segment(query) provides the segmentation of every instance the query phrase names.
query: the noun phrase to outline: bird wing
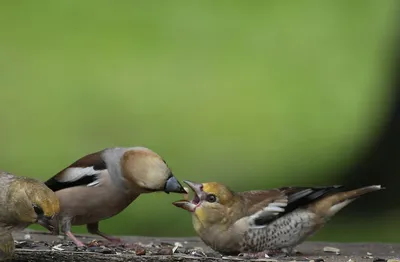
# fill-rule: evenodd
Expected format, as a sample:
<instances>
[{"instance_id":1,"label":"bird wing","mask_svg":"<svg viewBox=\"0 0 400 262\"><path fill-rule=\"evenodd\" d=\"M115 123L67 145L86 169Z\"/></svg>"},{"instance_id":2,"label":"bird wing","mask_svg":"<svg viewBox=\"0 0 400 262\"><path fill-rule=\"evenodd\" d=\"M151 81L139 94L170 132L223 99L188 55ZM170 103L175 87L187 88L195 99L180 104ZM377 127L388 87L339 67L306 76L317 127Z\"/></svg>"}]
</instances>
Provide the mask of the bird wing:
<instances>
[{"instance_id":1,"label":"bird wing","mask_svg":"<svg viewBox=\"0 0 400 262\"><path fill-rule=\"evenodd\" d=\"M300 207L304 207L317 200L331 193L339 190L343 186L338 186L317 187L286 187L263 191L249 191L240 193L242 199L244 199L250 226L257 227L261 227L286 214Z\"/></svg>"},{"instance_id":2,"label":"bird wing","mask_svg":"<svg viewBox=\"0 0 400 262\"><path fill-rule=\"evenodd\" d=\"M45 182L46 186L47 186L54 191L58 191L67 188L78 186L97 186L99 183L98 176L102 171L107 170L107 166L102 156L103 151L99 151L88 155L79 159L67 167Z\"/></svg>"}]
</instances>

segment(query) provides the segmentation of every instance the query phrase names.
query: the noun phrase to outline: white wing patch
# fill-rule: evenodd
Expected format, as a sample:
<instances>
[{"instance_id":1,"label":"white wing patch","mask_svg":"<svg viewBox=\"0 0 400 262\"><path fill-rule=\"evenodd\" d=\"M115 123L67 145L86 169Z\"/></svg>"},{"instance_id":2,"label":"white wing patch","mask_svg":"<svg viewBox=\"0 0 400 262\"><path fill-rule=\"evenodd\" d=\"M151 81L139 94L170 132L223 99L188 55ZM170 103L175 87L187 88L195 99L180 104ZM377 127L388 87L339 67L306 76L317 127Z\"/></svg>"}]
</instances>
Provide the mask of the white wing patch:
<instances>
[{"instance_id":1,"label":"white wing patch","mask_svg":"<svg viewBox=\"0 0 400 262\"><path fill-rule=\"evenodd\" d=\"M284 207L288 206L287 205L287 201L281 202L283 201L279 202L273 202L267 205L266 207L250 216L249 215L249 220L248 220L250 228L262 228L266 226L267 225L256 225L256 220L271 217L273 217L285 211Z\"/></svg>"},{"instance_id":2,"label":"white wing patch","mask_svg":"<svg viewBox=\"0 0 400 262\"><path fill-rule=\"evenodd\" d=\"M87 187L94 187L99 185L101 183L99 182L101 181L97 180L93 182L92 182L87 185Z\"/></svg>"},{"instance_id":3,"label":"white wing patch","mask_svg":"<svg viewBox=\"0 0 400 262\"><path fill-rule=\"evenodd\" d=\"M62 176L56 178L60 182L73 182L78 180L85 176L91 176L99 174L102 171L100 170L94 170L93 167L87 167L83 168L79 167L73 167L66 169L62 174ZM96 182L99 183L96 181L91 183L87 186Z\"/></svg>"},{"instance_id":4,"label":"white wing patch","mask_svg":"<svg viewBox=\"0 0 400 262\"><path fill-rule=\"evenodd\" d=\"M347 200L346 200L342 202L332 206L329 210L328 213L329 211L329 216L333 216L334 215L343 208L349 204L356 199L349 199Z\"/></svg>"}]
</instances>

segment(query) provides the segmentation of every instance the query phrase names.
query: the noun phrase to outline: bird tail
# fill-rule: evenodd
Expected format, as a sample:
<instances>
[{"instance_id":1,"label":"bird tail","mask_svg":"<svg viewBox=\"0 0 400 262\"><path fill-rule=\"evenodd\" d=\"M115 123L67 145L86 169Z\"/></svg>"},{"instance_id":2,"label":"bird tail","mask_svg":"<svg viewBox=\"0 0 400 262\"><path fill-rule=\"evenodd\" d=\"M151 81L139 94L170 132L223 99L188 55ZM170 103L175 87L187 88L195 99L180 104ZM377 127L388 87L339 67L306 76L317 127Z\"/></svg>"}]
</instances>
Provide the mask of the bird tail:
<instances>
[{"instance_id":1,"label":"bird tail","mask_svg":"<svg viewBox=\"0 0 400 262\"><path fill-rule=\"evenodd\" d=\"M313 206L314 212L318 214L318 213L324 217L328 218L334 215L343 208L359 197L365 194L376 191L384 189L381 185L372 185L348 191L343 192L339 192L326 197L316 202Z\"/></svg>"}]
</instances>

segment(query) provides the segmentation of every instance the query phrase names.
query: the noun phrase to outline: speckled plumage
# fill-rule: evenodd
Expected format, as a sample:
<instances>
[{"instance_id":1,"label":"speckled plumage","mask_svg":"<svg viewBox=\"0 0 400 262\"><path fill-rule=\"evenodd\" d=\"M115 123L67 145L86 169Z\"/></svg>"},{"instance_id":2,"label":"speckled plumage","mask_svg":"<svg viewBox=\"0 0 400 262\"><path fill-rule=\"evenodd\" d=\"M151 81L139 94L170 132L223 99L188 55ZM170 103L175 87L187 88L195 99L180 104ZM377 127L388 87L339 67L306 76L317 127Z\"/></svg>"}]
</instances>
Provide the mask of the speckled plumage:
<instances>
[{"instance_id":1,"label":"speckled plumage","mask_svg":"<svg viewBox=\"0 0 400 262\"><path fill-rule=\"evenodd\" d=\"M315 215L305 209L299 209L272 222L265 227L246 230L242 240L240 243L240 247L239 251L242 253L253 252L260 252L268 250L279 250L283 248L290 249L300 243L312 233L315 231L318 226L315 219Z\"/></svg>"},{"instance_id":2,"label":"speckled plumage","mask_svg":"<svg viewBox=\"0 0 400 262\"><path fill-rule=\"evenodd\" d=\"M363 194L382 189L382 186L369 186L345 192L341 186L315 187L286 187L268 190L250 191L236 193L225 186L214 182L201 184L188 181L184 181L194 190L195 195L192 201L184 200L173 202L176 206L192 212L192 218L195 231L206 244L215 250L223 254L234 255L241 253L275 252L284 251L290 253L294 247L302 242L320 228L334 215L345 206Z\"/></svg>"}]
</instances>

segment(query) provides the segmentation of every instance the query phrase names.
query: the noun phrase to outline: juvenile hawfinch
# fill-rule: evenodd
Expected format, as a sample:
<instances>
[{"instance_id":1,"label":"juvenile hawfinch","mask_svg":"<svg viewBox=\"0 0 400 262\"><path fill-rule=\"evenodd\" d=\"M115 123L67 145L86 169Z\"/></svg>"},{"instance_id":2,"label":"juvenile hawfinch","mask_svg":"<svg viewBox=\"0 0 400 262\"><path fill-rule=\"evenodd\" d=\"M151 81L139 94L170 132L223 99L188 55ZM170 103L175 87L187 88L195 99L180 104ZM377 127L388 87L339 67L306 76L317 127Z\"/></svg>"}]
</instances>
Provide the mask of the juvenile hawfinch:
<instances>
[{"instance_id":1,"label":"juvenile hawfinch","mask_svg":"<svg viewBox=\"0 0 400 262\"><path fill-rule=\"evenodd\" d=\"M39 224L51 231L53 230L50 221L60 210L58 198L53 191L52 191L41 182L35 179L12 175L6 172L0 171L0 261L9 259L12 255L14 250L14 243L11 232L21 230L32 224Z\"/></svg>"},{"instance_id":2,"label":"juvenile hawfinch","mask_svg":"<svg viewBox=\"0 0 400 262\"><path fill-rule=\"evenodd\" d=\"M99 235L112 242L121 242L119 238L110 237L99 231L99 221L115 216L123 210L141 194L161 191L179 193L186 193L182 186L174 176L164 160L157 154L149 149L142 147L132 147L128 148L109 148L83 157L64 169L44 183L56 193L60 201L61 210L57 218L52 221L57 235L59 231L59 223L61 223L61 229L78 247L85 246L71 232L71 225L87 225L87 229L90 233Z\"/></svg>"},{"instance_id":3,"label":"juvenile hawfinch","mask_svg":"<svg viewBox=\"0 0 400 262\"><path fill-rule=\"evenodd\" d=\"M230 255L244 254L253 257L264 257L269 254L283 253L290 254L293 248L322 227L324 223L344 207L363 194L383 189L380 185L369 186L349 191L343 191L342 186L314 187L286 187L262 191L234 192L223 185L215 182L201 184L188 181L184 181L194 192L194 197L192 201L185 200L177 201L172 204L192 213L192 219L195 231L205 243L213 249L223 254Z\"/></svg>"}]
</instances>

